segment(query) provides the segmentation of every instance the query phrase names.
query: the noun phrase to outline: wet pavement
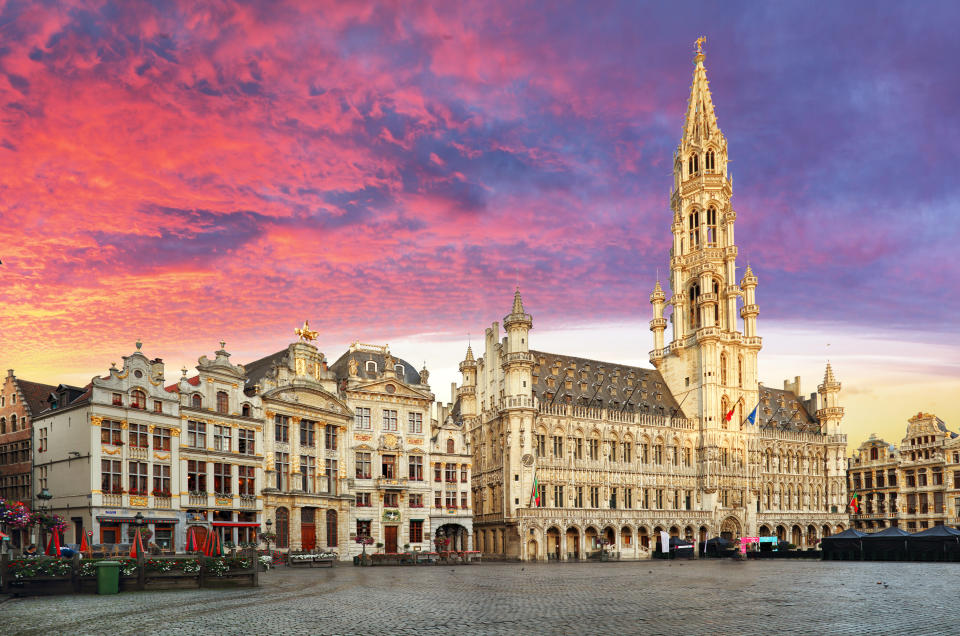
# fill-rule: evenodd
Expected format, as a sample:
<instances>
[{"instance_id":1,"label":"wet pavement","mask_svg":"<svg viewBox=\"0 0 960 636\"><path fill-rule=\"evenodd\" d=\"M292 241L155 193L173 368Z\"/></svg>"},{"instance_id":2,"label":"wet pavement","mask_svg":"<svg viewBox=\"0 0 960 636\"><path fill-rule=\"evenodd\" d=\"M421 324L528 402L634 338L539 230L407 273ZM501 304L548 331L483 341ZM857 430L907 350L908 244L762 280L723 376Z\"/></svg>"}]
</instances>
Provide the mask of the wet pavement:
<instances>
[{"instance_id":1,"label":"wet pavement","mask_svg":"<svg viewBox=\"0 0 960 636\"><path fill-rule=\"evenodd\" d=\"M165 634L577 634L960 634L955 599L960 564L791 561L749 561L712 560L568 564L489 563L480 565L354 568L348 565L334 568L276 569L262 575L259 589L132 592L111 596L81 595L11 599L0 604L0 634L127 634L138 633Z\"/></svg>"}]
</instances>

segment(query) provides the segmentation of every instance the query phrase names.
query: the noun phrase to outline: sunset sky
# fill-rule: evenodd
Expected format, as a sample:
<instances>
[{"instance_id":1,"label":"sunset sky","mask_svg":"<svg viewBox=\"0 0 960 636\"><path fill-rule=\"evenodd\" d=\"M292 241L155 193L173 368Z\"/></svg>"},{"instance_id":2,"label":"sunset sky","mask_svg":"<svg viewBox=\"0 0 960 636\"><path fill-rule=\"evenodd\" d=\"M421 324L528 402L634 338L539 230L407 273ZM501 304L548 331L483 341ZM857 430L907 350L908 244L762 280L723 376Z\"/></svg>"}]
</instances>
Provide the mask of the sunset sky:
<instances>
[{"instance_id":1,"label":"sunset sky","mask_svg":"<svg viewBox=\"0 0 960 636\"><path fill-rule=\"evenodd\" d=\"M431 369L434 392L445 402L470 333L476 346L485 327L508 312L517 281L534 321L532 347L649 366L649 292L669 266L671 154L678 144L692 73L693 41L705 34L706 65L720 126L730 143L740 268L749 262L759 279L760 377L772 387L800 374L806 392L814 391L829 358L843 386L851 448L873 432L898 443L910 414L931 410L960 430L960 189L959 2L843 2L478 2L354 3L276 2L60 2L0 0L0 364L28 380L84 384L143 340L145 354L165 358L168 379L225 340L239 363L282 349L305 318L320 332L319 346L333 361L352 340L390 344L395 355Z\"/></svg>"}]
</instances>

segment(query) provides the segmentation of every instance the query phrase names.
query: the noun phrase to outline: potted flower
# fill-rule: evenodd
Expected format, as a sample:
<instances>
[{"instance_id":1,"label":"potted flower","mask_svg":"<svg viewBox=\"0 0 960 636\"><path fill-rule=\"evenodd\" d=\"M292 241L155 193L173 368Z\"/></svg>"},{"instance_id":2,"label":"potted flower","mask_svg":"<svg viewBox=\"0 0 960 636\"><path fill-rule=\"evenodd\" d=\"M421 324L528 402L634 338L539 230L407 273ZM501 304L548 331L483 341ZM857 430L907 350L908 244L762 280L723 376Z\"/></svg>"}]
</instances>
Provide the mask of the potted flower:
<instances>
[{"instance_id":1,"label":"potted flower","mask_svg":"<svg viewBox=\"0 0 960 636\"><path fill-rule=\"evenodd\" d=\"M370 565L370 559L366 554L365 550L367 545L374 543L372 537L365 535L361 535L356 538L356 542L362 546L362 554L355 558L354 565Z\"/></svg>"}]
</instances>

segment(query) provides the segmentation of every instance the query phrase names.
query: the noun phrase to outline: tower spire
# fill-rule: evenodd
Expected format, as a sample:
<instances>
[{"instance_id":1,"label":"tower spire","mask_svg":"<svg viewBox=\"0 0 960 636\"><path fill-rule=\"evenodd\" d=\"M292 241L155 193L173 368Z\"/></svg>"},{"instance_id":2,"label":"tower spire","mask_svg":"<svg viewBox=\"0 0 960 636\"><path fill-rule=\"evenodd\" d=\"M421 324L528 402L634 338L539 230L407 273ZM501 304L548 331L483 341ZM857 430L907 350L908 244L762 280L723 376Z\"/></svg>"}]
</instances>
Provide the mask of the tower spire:
<instances>
[{"instance_id":1,"label":"tower spire","mask_svg":"<svg viewBox=\"0 0 960 636\"><path fill-rule=\"evenodd\" d=\"M701 142L714 135L720 133L704 64L705 56L702 51L702 45L706 40L705 36L697 39L697 51L694 58L694 71L683 134L684 142Z\"/></svg>"}]
</instances>

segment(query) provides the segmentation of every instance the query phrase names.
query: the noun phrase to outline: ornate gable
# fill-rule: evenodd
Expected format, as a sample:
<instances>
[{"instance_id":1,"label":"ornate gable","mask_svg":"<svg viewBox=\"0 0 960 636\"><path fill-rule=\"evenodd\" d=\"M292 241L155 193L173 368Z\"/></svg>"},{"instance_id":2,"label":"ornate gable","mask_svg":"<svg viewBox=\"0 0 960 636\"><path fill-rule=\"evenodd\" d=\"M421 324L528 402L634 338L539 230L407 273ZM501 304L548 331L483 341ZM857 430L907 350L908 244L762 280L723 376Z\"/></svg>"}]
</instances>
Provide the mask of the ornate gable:
<instances>
[{"instance_id":1,"label":"ornate gable","mask_svg":"<svg viewBox=\"0 0 960 636\"><path fill-rule=\"evenodd\" d=\"M354 386L349 389L349 393L360 393L367 394L367 398L372 394L377 397L389 399L399 398L417 400L433 401L433 395L429 393L412 387L398 380L390 379L384 379Z\"/></svg>"}]
</instances>

